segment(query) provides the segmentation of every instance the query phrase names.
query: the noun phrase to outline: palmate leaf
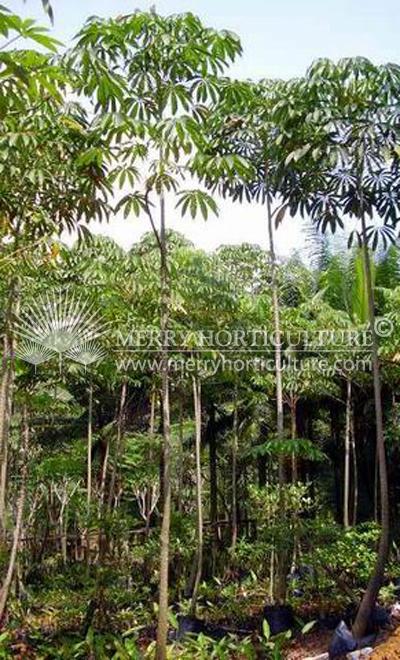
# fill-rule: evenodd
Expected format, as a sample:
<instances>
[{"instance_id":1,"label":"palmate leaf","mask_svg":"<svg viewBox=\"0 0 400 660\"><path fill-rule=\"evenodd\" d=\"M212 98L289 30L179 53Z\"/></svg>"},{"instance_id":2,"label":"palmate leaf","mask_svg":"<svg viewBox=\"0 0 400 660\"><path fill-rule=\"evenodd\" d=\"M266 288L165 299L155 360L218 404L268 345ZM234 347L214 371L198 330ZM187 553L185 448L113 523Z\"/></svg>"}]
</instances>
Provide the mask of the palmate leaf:
<instances>
[{"instance_id":1,"label":"palmate leaf","mask_svg":"<svg viewBox=\"0 0 400 660\"><path fill-rule=\"evenodd\" d=\"M218 154L210 156L208 154L198 153L194 158L191 164L191 168L192 172L205 182L208 187L212 188L221 183L221 192L225 187L226 194L230 194L234 192L237 186L243 186L244 181L251 183L254 179L255 169L250 159L233 153L221 155Z\"/></svg>"},{"instance_id":2,"label":"palmate leaf","mask_svg":"<svg viewBox=\"0 0 400 660\"><path fill-rule=\"evenodd\" d=\"M282 151L290 161L285 168L298 174L291 181L285 172L286 189L284 197L296 211L315 194L329 187L331 195L337 195L336 211L333 215L359 219L362 205L364 214L372 218L377 213L385 224L395 224L400 216L398 180L399 163L396 126L398 121L392 107L397 106L400 98L397 66L375 66L364 58L344 58L336 64L328 60L319 60L313 63L304 79L294 81L288 90L287 98L282 101L277 118L280 127L279 134ZM305 149L312 143L311 155L318 149L318 161L313 165L307 154L296 162L293 157ZM375 232L370 241L376 248L381 237ZM382 241L388 245L391 241L389 234L384 231ZM349 240L354 241L358 235L354 233ZM332 217L325 225L332 226Z\"/></svg>"},{"instance_id":3,"label":"palmate leaf","mask_svg":"<svg viewBox=\"0 0 400 660\"><path fill-rule=\"evenodd\" d=\"M396 244L396 231L393 226L385 225L375 226L377 225L370 225L366 227L365 236L367 245L375 252L381 244L385 253L389 247ZM348 245L350 249L356 240L358 247L361 247L363 243L363 237L360 231L354 230L349 234Z\"/></svg>"},{"instance_id":4,"label":"palmate leaf","mask_svg":"<svg viewBox=\"0 0 400 660\"><path fill-rule=\"evenodd\" d=\"M63 45L62 42L44 33L48 30L41 28L37 27L33 27L28 30L24 36L39 44L52 52L57 53L58 51L58 46Z\"/></svg>"},{"instance_id":5,"label":"palmate leaf","mask_svg":"<svg viewBox=\"0 0 400 660\"><path fill-rule=\"evenodd\" d=\"M61 89L65 82L65 74L60 67L53 64L50 59L50 55L31 50L15 50L0 52L0 118L5 117L9 109L20 112L25 111L30 102L35 102L39 99L44 100L50 100L55 103L61 103L62 99ZM56 50L55 41L48 45L52 51ZM38 34L39 40L44 43L42 37L47 40L47 35Z\"/></svg>"},{"instance_id":6,"label":"palmate leaf","mask_svg":"<svg viewBox=\"0 0 400 660\"><path fill-rule=\"evenodd\" d=\"M153 190L159 195L173 191L176 192L178 188L178 183L176 179L170 173L166 172L156 172L148 177L146 181L146 190L151 191Z\"/></svg>"},{"instance_id":7,"label":"palmate leaf","mask_svg":"<svg viewBox=\"0 0 400 660\"><path fill-rule=\"evenodd\" d=\"M320 214L315 222L317 227L319 231L324 234L329 230L334 235L339 226L342 230L344 227L344 223L340 216L328 211Z\"/></svg>"},{"instance_id":8,"label":"palmate leaf","mask_svg":"<svg viewBox=\"0 0 400 660\"><path fill-rule=\"evenodd\" d=\"M167 119L161 126L161 133L163 140L168 140L171 144L174 143L179 147L184 147L185 152L189 152L192 144L197 144L202 140L202 136L199 123L187 114L178 118L174 117Z\"/></svg>"},{"instance_id":9,"label":"palmate leaf","mask_svg":"<svg viewBox=\"0 0 400 660\"><path fill-rule=\"evenodd\" d=\"M376 243L373 239L373 245L375 245L374 250L378 247L379 239L380 237L382 241L384 251L386 251L390 245L395 245L397 236L394 228L386 225L381 226L375 229L375 234L377 237Z\"/></svg>"},{"instance_id":10,"label":"palmate leaf","mask_svg":"<svg viewBox=\"0 0 400 660\"><path fill-rule=\"evenodd\" d=\"M114 211L115 214L122 210L124 219L128 218L131 213L137 218L142 212L146 212L147 207L150 203L146 200L145 196L139 193L134 193L124 196L116 205Z\"/></svg>"},{"instance_id":11,"label":"palmate leaf","mask_svg":"<svg viewBox=\"0 0 400 660\"><path fill-rule=\"evenodd\" d=\"M103 107L108 107L112 97L99 88L105 71L113 71L113 75L122 74L129 82L130 114L146 122L161 116L167 108L173 116L182 108L187 112L193 109L196 91L200 89L198 101L202 100L207 92L207 86L201 86L201 80L211 79L242 51L239 39L232 33L205 28L197 17L190 13L164 17L154 11L144 12L137 11L129 15L121 16L116 20L104 20L92 16L79 34L77 45L71 55L73 63L80 68L86 81L84 91L90 95L97 91L99 104ZM117 102L122 100L114 97Z\"/></svg>"},{"instance_id":12,"label":"palmate leaf","mask_svg":"<svg viewBox=\"0 0 400 660\"><path fill-rule=\"evenodd\" d=\"M54 52L57 52L57 46L62 44L55 38L48 35L48 29L37 25L33 19L23 19L15 14L9 13L5 13L0 9L0 34L7 38L14 37L14 36L32 40L37 43Z\"/></svg>"},{"instance_id":13,"label":"palmate leaf","mask_svg":"<svg viewBox=\"0 0 400 660\"><path fill-rule=\"evenodd\" d=\"M215 199L203 191L199 190L190 190L188 191L182 191L178 193L179 199L176 205L176 208L181 207L181 213L183 217L189 211L192 218L194 219L197 215L200 212L204 219L208 220L209 211L218 216L218 208Z\"/></svg>"}]
</instances>

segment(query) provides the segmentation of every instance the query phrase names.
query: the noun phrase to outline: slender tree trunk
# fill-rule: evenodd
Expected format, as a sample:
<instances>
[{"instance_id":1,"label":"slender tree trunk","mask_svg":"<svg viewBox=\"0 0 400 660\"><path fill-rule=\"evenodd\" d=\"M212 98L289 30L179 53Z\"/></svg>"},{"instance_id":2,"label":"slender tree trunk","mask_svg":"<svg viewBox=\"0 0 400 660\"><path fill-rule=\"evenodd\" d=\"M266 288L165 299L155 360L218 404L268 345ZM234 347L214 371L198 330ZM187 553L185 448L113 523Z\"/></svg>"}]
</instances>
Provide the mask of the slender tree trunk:
<instances>
[{"instance_id":1,"label":"slender tree trunk","mask_svg":"<svg viewBox=\"0 0 400 660\"><path fill-rule=\"evenodd\" d=\"M110 448L112 432L107 434L106 439L106 445L105 449L103 462L102 466L100 487L99 496L99 513L102 507L105 511L105 509L108 504L106 494L106 488L107 474L109 462L110 454ZM121 400L119 399L115 406L115 419L118 428L120 413Z\"/></svg>"},{"instance_id":2,"label":"slender tree trunk","mask_svg":"<svg viewBox=\"0 0 400 660\"><path fill-rule=\"evenodd\" d=\"M87 439L87 524L85 532L86 540L86 557L87 569L89 570L91 561L90 544L90 518L92 494L92 423L93 391L92 376L90 376L89 389L88 414Z\"/></svg>"},{"instance_id":3,"label":"slender tree trunk","mask_svg":"<svg viewBox=\"0 0 400 660\"><path fill-rule=\"evenodd\" d=\"M12 287L10 287L9 298L7 308L3 341L2 370L0 385L0 456L1 460L0 469L0 532L1 538L5 532L6 528L5 515L6 485L7 475L8 453L9 394L9 385L10 381L9 368L9 363L10 341L9 332L11 324L12 306Z\"/></svg>"},{"instance_id":4,"label":"slender tree trunk","mask_svg":"<svg viewBox=\"0 0 400 660\"><path fill-rule=\"evenodd\" d=\"M12 412L14 383L15 377L15 364L14 360L15 346L15 340L12 330L12 318L14 313L18 313L19 307L19 295L17 289L17 280L13 279L10 285L8 297L3 340L3 364L0 385L0 543L5 539L6 529L7 489L8 471L8 455L9 431Z\"/></svg>"},{"instance_id":5,"label":"slender tree trunk","mask_svg":"<svg viewBox=\"0 0 400 660\"><path fill-rule=\"evenodd\" d=\"M350 464L351 434L351 381L348 377L347 381L346 396L346 416L345 439L345 452L344 477L343 520L344 528L348 529L350 526Z\"/></svg>"},{"instance_id":6,"label":"slender tree trunk","mask_svg":"<svg viewBox=\"0 0 400 660\"><path fill-rule=\"evenodd\" d=\"M90 377L89 391L88 414L87 439L87 500L88 514L89 516L92 496L92 418L93 396L93 390L92 377Z\"/></svg>"},{"instance_id":7,"label":"slender tree trunk","mask_svg":"<svg viewBox=\"0 0 400 660\"><path fill-rule=\"evenodd\" d=\"M290 405L291 421L291 438L294 444L297 438L297 421L296 423L297 408L296 397L292 396ZM296 452L292 452L292 484L296 485L298 481L298 461Z\"/></svg>"},{"instance_id":8,"label":"slender tree trunk","mask_svg":"<svg viewBox=\"0 0 400 660\"><path fill-rule=\"evenodd\" d=\"M277 431L278 439L282 440L284 429L283 402L282 369L281 325L280 327L280 310L278 290L277 269L274 241L273 222L273 216L269 198L267 198L268 229L269 243L269 248L271 263L271 283L273 303L275 345L274 349L275 355L276 398L277 414ZM285 481L284 456L280 453L279 460L279 484L284 487Z\"/></svg>"},{"instance_id":9,"label":"slender tree trunk","mask_svg":"<svg viewBox=\"0 0 400 660\"><path fill-rule=\"evenodd\" d=\"M162 192L160 198L160 214L161 218L160 235L160 249L161 265L160 269L161 287L161 328L162 336L161 359L162 393L163 441L163 498L162 519L160 539L160 569L159 592L159 607L156 652L156 660L166 660L167 654L168 612L169 564L169 543L171 508L171 482L170 467L171 440L170 417L169 386L168 343L167 331L169 326L169 286L165 213L165 199Z\"/></svg>"},{"instance_id":10,"label":"slender tree trunk","mask_svg":"<svg viewBox=\"0 0 400 660\"><path fill-rule=\"evenodd\" d=\"M282 353L281 340L280 307L279 302L276 259L274 243L273 216L268 188L267 190L267 214L268 226L269 248L271 264L271 284L273 304L275 347L274 346L275 360L276 396L277 426L277 438L279 443L283 438L284 432L283 397L282 372ZM277 555L277 569L275 573L275 579L274 598L277 603L282 604L286 602L286 578L288 567L288 554L287 549L281 548ZM278 466L280 497L280 519L282 523L286 516L285 493L285 459L283 454L279 452L278 459Z\"/></svg>"},{"instance_id":11,"label":"slender tree trunk","mask_svg":"<svg viewBox=\"0 0 400 660\"><path fill-rule=\"evenodd\" d=\"M375 458L374 481L374 519L376 523L380 524L379 496L379 468L378 449L376 445L375 452Z\"/></svg>"},{"instance_id":12,"label":"slender tree trunk","mask_svg":"<svg viewBox=\"0 0 400 660\"><path fill-rule=\"evenodd\" d=\"M183 430L184 418L183 395L181 391L179 401L179 434L178 438L179 442L178 451L178 486L177 507L179 512L182 513L182 500L183 478Z\"/></svg>"},{"instance_id":13,"label":"slender tree trunk","mask_svg":"<svg viewBox=\"0 0 400 660\"><path fill-rule=\"evenodd\" d=\"M330 436L332 444L332 454L331 452L334 472L334 483L335 505L335 519L340 524L342 520L343 511L342 492L342 481L343 481L339 465L339 462L341 465L341 457L338 453L337 449L340 443L340 431L337 408L333 400L331 401L329 406L330 414Z\"/></svg>"},{"instance_id":14,"label":"slender tree trunk","mask_svg":"<svg viewBox=\"0 0 400 660\"><path fill-rule=\"evenodd\" d=\"M211 405L209 413L209 418L207 430L208 434L209 456L210 487L210 520L212 524L216 523L218 516L218 491L217 468L217 447L215 421L215 409L214 404Z\"/></svg>"},{"instance_id":15,"label":"slender tree trunk","mask_svg":"<svg viewBox=\"0 0 400 660\"><path fill-rule=\"evenodd\" d=\"M354 527L357 524L358 506L358 467L357 454L356 439L355 430L354 411L352 405L351 412L351 444L353 463L353 479L354 483L353 494L353 510L352 523Z\"/></svg>"},{"instance_id":16,"label":"slender tree trunk","mask_svg":"<svg viewBox=\"0 0 400 660\"><path fill-rule=\"evenodd\" d=\"M238 511L237 492L237 464L238 442L238 392L237 383L235 383L234 400L233 425L232 450L232 490L231 513L231 524L232 528L231 537L231 549L234 553L237 541L238 526L237 515Z\"/></svg>"},{"instance_id":17,"label":"slender tree trunk","mask_svg":"<svg viewBox=\"0 0 400 660\"><path fill-rule=\"evenodd\" d=\"M196 466L196 493L197 515L197 564L193 590L192 595L190 612L194 617L197 603L198 591L202 575L203 555L203 516L202 493L201 453L201 382L199 376L193 378L193 389L195 417L196 439L195 444Z\"/></svg>"},{"instance_id":18,"label":"slender tree trunk","mask_svg":"<svg viewBox=\"0 0 400 660\"><path fill-rule=\"evenodd\" d=\"M22 474L20 494L17 509L17 515L13 538L13 542L9 560L7 572L0 593L0 622L2 619L5 611L16 564L21 535L24 504L25 503L26 485L28 458L29 436L29 431L27 409L26 403L23 407L22 436Z\"/></svg>"},{"instance_id":19,"label":"slender tree trunk","mask_svg":"<svg viewBox=\"0 0 400 660\"><path fill-rule=\"evenodd\" d=\"M9 403L9 385L10 377L9 372L3 375L4 391L4 403L5 409L3 412L3 424L4 430L2 440L0 474L0 539L2 540L6 538L6 496L8 473L8 446L9 424L9 413L8 409ZM2 395L0 392L0 398Z\"/></svg>"},{"instance_id":20,"label":"slender tree trunk","mask_svg":"<svg viewBox=\"0 0 400 660\"><path fill-rule=\"evenodd\" d=\"M270 601L272 602L274 601L274 597L275 575L275 551L274 546L271 551L270 558L270 565L269 569L270 578L269 593Z\"/></svg>"},{"instance_id":21,"label":"slender tree trunk","mask_svg":"<svg viewBox=\"0 0 400 660\"><path fill-rule=\"evenodd\" d=\"M110 449L110 437L108 433L106 439L106 444L103 461L101 473L101 477L99 495L99 512L104 504L105 498L105 491L107 474L109 457Z\"/></svg>"},{"instance_id":22,"label":"slender tree trunk","mask_svg":"<svg viewBox=\"0 0 400 660\"><path fill-rule=\"evenodd\" d=\"M154 442L155 420L155 408L156 392L154 386L152 389L150 403L150 413L149 436L149 464L152 465L154 458ZM151 481L147 484L146 499L146 538L149 534L152 510L153 492L153 485Z\"/></svg>"},{"instance_id":23,"label":"slender tree trunk","mask_svg":"<svg viewBox=\"0 0 400 660\"><path fill-rule=\"evenodd\" d=\"M364 263L369 307L369 320L372 339L373 373L376 426L376 440L378 456L381 505L381 534L375 566L359 608L353 628L353 633L356 638L360 638L364 636L370 616L382 585L389 549L389 534L390 530L388 486L386 457L384 440L380 374L380 370L378 354L378 340L375 325L375 310L371 271L370 256L366 238L366 223L363 211L361 216Z\"/></svg>"},{"instance_id":24,"label":"slender tree trunk","mask_svg":"<svg viewBox=\"0 0 400 660\"><path fill-rule=\"evenodd\" d=\"M108 506L111 510L115 492L115 488L116 478L122 451L122 446L124 427L125 404L126 400L127 386L126 380L124 378L121 388L120 400L117 424L117 436L115 448L115 453L113 467L111 475L108 499Z\"/></svg>"},{"instance_id":25,"label":"slender tree trunk","mask_svg":"<svg viewBox=\"0 0 400 660\"><path fill-rule=\"evenodd\" d=\"M67 504L68 500L67 483L68 482L64 481L62 494L61 507L59 519L60 535L61 547L62 559L65 567L67 563L67 540L68 518L68 511Z\"/></svg>"},{"instance_id":26,"label":"slender tree trunk","mask_svg":"<svg viewBox=\"0 0 400 660\"><path fill-rule=\"evenodd\" d=\"M209 418L207 426L207 438L209 450L209 466L210 488L210 517L212 540L212 571L214 576L216 568L218 541L218 488L217 465L217 444L215 422L215 405L211 403L209 414Z\"/></svg>"},{"instance_id":27,"label":"slender tree trunk","mask_svg":"<svg viewBox=\"0 0 400 660\"><path fill-rule=\"evenodd\" d=\"M297 554L299 542L298 539L298 527L297 523L298 513L294 509L291 515L291 520L293 539L293 548L291 565L293 572L296 568L298 558ZM296 395L292 392L289 399L290 403L291 431L291 438L294 446L298 435L297 428L297 405L298 399ZM296 451L292 451L292 485L296 486L298 482L298 459Z\"/></svg>"}]
</instances>

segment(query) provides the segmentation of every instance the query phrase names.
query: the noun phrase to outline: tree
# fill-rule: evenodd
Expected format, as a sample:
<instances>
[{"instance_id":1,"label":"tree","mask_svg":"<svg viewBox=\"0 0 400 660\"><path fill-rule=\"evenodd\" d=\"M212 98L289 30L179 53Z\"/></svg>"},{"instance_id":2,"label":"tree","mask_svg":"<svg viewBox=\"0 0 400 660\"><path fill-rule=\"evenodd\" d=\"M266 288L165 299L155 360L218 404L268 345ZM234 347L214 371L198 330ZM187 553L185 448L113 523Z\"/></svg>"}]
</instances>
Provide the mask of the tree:
<instances>
[{"instance_id":1,"label":"tree","mask_svg":"<svg viewBox=\"0 0 400 660\"><path fill-rule=\"evenodd\" d=\"M1 397L0 408L0 451L3 458L0 485L0 529L4 532L6 495L8 432L14 380L14 360L15 338L12 325L12 317L18 312L21 264L28 262L39 252L49 252L55 259L60 248L54 240L65 230L77 230L81 237L85 235L86 227L80 223L95 217L100 220L107 216L109 210L107 198L110 188L107 180L107 166L101 155L101 136L92 130L86 112L77 104L63 105L51 98L42 102L39 109L29 105L23 117L18 113L10 113L0 121L0 236L6 247L0 261L2 272L8 283L7 313L3 338L3 371L0 384Z\"/></svg>"},{"instance_id":2,"label":"tree","mask_svg":"<svg viewBox=\"0 0 400 660\"><path fill-rule=\"evenodd\" d=\"M329 301L332 307L346 311L347 319L343 319L343 325L349 324L349 328L361 332L363 325L368 322L368 300L362 250L357 247L348 254L341 253L334 255L326 256L324 267L320 269L320 285L325 288L324 300ZM356 375L348 371L342 370L342 375L346 383L346 419L344 457L345 468L344 473L343 520L345 529L350 527L350 465L351 453L353 458L354 488L353 520L356 520L358 487L357 480L357 460L354 433L353 404L353 387ZM372 262L372 278L375 282L375 268Z\"/></svg>"},{"instance_id":3,"label":"tree","mask_svg":"<svg viewBox=\"0 0 400 660\"><path fill-rule=\"evenodd\" d=\"M218 75L241 51L239 39L227 31L219 33L203 26L199 19L189 13L164 18L153 11L149 13L139 12L113 20L91 19L78 35L78 43L72 54L72 64L82 77L82 91L91 96L97 91L97 108L110 111L100 119L103 127L109 131L111 145L117 145L121 164L114 173L122 186L127 180L132 190L117 203L116 211L123 209L125 215L146 213L155 234L160 252L161 309L160 320L162 337L161 360L163 426L164 481L161 547L159 614L156 658L165 659L168 622L168 578L171 495L170 460L170 398L168 362L169 293L168 251L166 233L166 198L169 192L177 195L177 205L183 214L189 212L194 218L199 210L206 219L209 211L217 212L215 202L210 196L198 189L180 190L180 179L189 172L190 153L204 146L202 125L208 99L215 98L218 92ZM139 176L137 161L145 162L148 170L142 190L135 190ZM153 196L158 203L160 222L158 231L153 216Z\"/></svg>"},{"instance_id":4,"label":"tree","mask_svg":"<svg viewBox=\"0 0 400 660\"><path fill-rule=\"evenodd\" d=\"M15 568L22 529L25 500L28 462L29 433L27 404L24 402L23 407L21 437L21 450L22 458L21 481L21 487L17 510L17 515L13 538L12 547L6 576L0 592L0 620L2 620L7 602L11 584Z\"/></svg>"},{"instance_id":5,"label":"tree","mask_svg":"<svg viewBox=\"0 0 400 660\"><path fill-rule=\"evenodd\" d=\"M210 120L210 149L213 154L220 154L235 158L229 171L221 171L207 161L207 168L203 175L208 185L213 188L219 188L224 196L231 196L234 201L256 201L265 204L269 250L271 289L274 315L276 400L276 419L277 441L279 445L284 433L283 393L282 382L282 355L278 268L275 248L274 229L284 218L286 207L279 202L279 161L277 157L280 147L276 143L273 116L275 105L280 96L281 83L272 81L258 84L246 83L234 83L226 87L225 93ZM283 552L278 557L278 569L276 573L275 598L278 603L284 603L286 596L286 576L287 572L286 559ZM286 481L284 457L278 455L281 498L281 512L284 517L285 506L284 487ZM203 162L199 168L200 174L204 166Z\"/></svg>"},{"instance_id":6,"label":"tree","mask_svg":"<svg viewBox=\"0 0 400 660\"><path fill-rule=\"evenodd\" d=\"M389 512L387 474L383 429L380 372L378 353L378 338L375 327L375 311L369 245L375 250L380 238L384 245L393 242L400 201L398 184L399 160L397 141L398 137L396 108L400 94L400 67L393 65L375 66L365 58L341 59L337 65L327 60L318 60L309 68L306 77L289 85L274 114L278 127L276 139L288 155L281 164L281 192L293 215L298 211L309 216L323 232L329 229L344 228L344 219L355 218L360 227L350 233L349 243L358 242L363 251L365 278L368 300L370 330L373 338L373 366L377 451L379 463L382 531L375 568L361 603L354 626L355 637L362 637L382 583L389 547Z\"/></svg>"},{"instance_id":7,"label":"tree","mask_svg":"<svg viewBox=\"0 0 400 660\"><path fill-rule=\"evenodd\" d=\"M56 53L60 42L47 34L47 29L36 25L32 19L23 19L9 11L7 7L1 6L0 11L0 34L5 40L0 46L0 72L1 76L0 89L0 119L4 118L7 113L26 112L28 103L34 103L39 105L46 96L54 97L59 96L58 83L63 82L61 72L54 64L48 54L43 54L30 49L15 49L14 44L18 43L23 40L42 46L48 51ZM43 4L48 14L52 16L51 5L45 0Z\"/></svg>"}]
</instances>

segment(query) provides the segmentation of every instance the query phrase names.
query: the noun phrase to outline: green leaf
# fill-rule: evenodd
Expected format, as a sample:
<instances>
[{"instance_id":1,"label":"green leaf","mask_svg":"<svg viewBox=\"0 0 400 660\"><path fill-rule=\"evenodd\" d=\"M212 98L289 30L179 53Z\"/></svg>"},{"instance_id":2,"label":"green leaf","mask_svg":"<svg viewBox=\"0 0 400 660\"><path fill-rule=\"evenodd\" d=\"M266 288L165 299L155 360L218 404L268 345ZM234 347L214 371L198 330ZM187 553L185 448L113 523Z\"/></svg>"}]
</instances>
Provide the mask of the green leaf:
<instances>
[{"instance_id":1,"label":"green leaf","mask_svg":"<svg viewBox=\"0 0 400 660\"><path fill-rule=\"evenodd\" d=\"M276 212L275 222L275 226L277 229L283 220L286 212L286 211L289 206L289 204L287 203L280 207L277 213Z\"/></svg>"},{"instance_id":2,"label":"green leaf","mask_svg":"<svg viewBox=\"0 0 400 660\"><path fill-rule=\"evenodd\" d=\"M315 620L307 623L302 627L301 632L304 636L305 635L315 626L317 622Z\"/></svg>"},{"instance_id":3,"label":"green leaf","mask_svg":"<svg viewBox=\"0 0 400 660\"><path fill-rule=\"evenodd\" d=\"M271 632L270 627L267 621L264 618L263 623L263 634L266 640L269 640L271 636Z\"/></svg>"}]
</instances>

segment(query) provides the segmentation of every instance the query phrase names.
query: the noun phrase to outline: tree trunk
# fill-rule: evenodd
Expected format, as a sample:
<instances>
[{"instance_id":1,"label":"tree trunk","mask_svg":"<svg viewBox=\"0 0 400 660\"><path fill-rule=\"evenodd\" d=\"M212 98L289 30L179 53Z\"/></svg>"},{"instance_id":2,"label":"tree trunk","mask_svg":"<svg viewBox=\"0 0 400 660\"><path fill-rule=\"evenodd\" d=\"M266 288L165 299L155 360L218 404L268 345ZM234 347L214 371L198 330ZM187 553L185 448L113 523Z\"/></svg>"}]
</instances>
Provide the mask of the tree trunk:
<instances>
[{"instance_id":1,"label":"tree trunk","mask_svg":"<svg viewBox=\"0 0 400 660\"><path fill-rule=\"evenodd\" d=\"M296 397L292 396L290 404L291 422L291 437L293 445L297 438L297 424L296 420L297 412L297 406ZM296 485L298 481L298 461L296 452L292 452L292 484Z\"/></svg>"},{"instance_id":2,"label":"tree trunk","mask_svg":"<svg viewBox=\"0 0 400 660\"><path fill-rule=\"evenodd\" d=\"M338 449L340 442L340 429L337 406L332 399L329 406L330 418L330 441L331 445L330 452L330 456L333 464L334 476L335 515L336 521L340 524L342 521L343 511L342 484L343 480L340 468L342 463L340 454L339 456Z\"/></svg>"},{"instance_id":3,"label":"tree trunk","mask_svg":"<svg viewBox=\"0 0 400 660\"><path fill-rule=\"evenodd\" d=\"M232 529L231 534L231 551L234 552L236 547L237 539L237 515L238 511L237 494L237 463L238 441L238 394L237 383L235 383L234 401L233 424L232 449L232 489L231 512L231 525Z\"/></svg>"},{"instance_id":4,"label":"tree trunk","mask_svg":"<svg viewBox=\"0 0 400 660\"><path fill-rule=\"evenodd\" d=\"M13 542L6 575L0 593L0 622L2 619L5 611L16 564L18 549L20 542L22 527L23 512L25 500L28 457L29 435L27 408L25 403L23 407L22 424L22 474L20 494L18 503L16 523L13 538Z\"/></svg>"},{"instance_id":5,"label":"tree trunk","mask_svg":"<svg viewBox=\"0 0 400 660\"><path fill-rule=\"evenodd\" d=\"M346 416L345 439L345 448L344 477L343 520L344 528L347 529L350 527L350 517L349 513L350 503L350 456L351 434L351 381L348 377L347 381L346 396Z\"/></svg>"},{"instance_id":6,"label":"tree trunk","mask_svg":"<svg viewBox=\"0 0 400 660\"><path fill-rule=\"evenodd\" d=\"M156 393L154 385L151 392L150 407L150 413L149 436L149 452L148 456L150 466L153 462L154 458L154 442L155 420L155 407ZM146 537L148 537L149 533L152 511L153 489L153 485L151 479L147 486L146 493L146 504L145 508L146 514Z\"/></svg>"},{"instance_id":7,"label":"tree trunk","mask_svg":"<svg viewBox=\"0 0 400 660\"><path fill-rule=\"evenodd\" d=\"M357 523L358 503L358 469L357 452L356 441L355 428L354 411L352 406L351 411L351 446L353 462L353 480L354 484L353 489L353 508L352 523L354 527Z\"/></svg>"},{"instance_id":8,"label":"tree trunk","mask_svg":"<svg viewBox=\"0 0 400 660\"><path fill-rule=\"evenodd\" d=\"M380 524L379 498L379 465L378 452L378 448L376 445L375 452L375 459L374 482L374 492L373 496L374 506L374 519L376 523Z\"/></svg>"},{"instance_id":9,"label":"tree trunk","mask_svg":"<svg viewBox=\"0 0 400 660\"><path fill-rule=\"evenodd\" d=\"M106 439L106 443L104 455L101 472L101 477L99 495L99 513L105 502L105 491L107 474L109 457L110 449L110 437L107 433Z\"/></svg>"},{"instance_id":10,"label":"tree trunk","mask_svg":"<svg viewBox=\"0 0 400 660\"><path fill-rule=\"evenodd\" d=\"M117 473L122 451L122 445L125 407L127 388L126 380L124 378L121 388L120 400L117 424L117 435L113 467L111 475L108 499L108 506L111 510L115 492L115 486Z\"/></svg>"},{"instance_id":11,"label":"tree trunk","mask_svg":"<svg viewBox=\"0 0 400 660\"><path fill-rule=\"evenodd\" d=\"M93 390L92 377L90 377L89 391L88 414L87 439L87 500L88 514L89 516L92 496L92 414L93 394Z\"/></svg>"},{"instance_id":12,"label":"tree trunk","mask_svg":"<svg viewBox=\"0 0 400 660\"><path fill-rule=\"evenodd\" d=\"M193 617L196 611L198 592L202 574L203 554L203 520L202 497L201 451L201 382L199 376L193 378L193 386L196 434L195 448L196 462L196 473L197 519L197 564L193 590L192 595L190 612Z\"/></svg>"},{"instance_id":13,"label":"tree trunk","mask_svg":"<svg viewBox=\"0 0 400 660\"><path fill-rule=\"evenodd\" d=\"M89 390L88 413L87 440L87 524L85 532L86 540L86 561L88 570L89 570L91 561L90 554L90 519L92 492L92 404L93 392L92 377L90 376Z\"/></svg>"},{"instance_id":14,"label":"tree trunk","mask_svg":"<svg viewBox=\"0 0 400 660\"><path fill-rule=\"evenodd\" d=\"M276 257L274 245L273 216L268 188L267 190L267 212L269 244L269 250L271 262L271 283L273 306L275 344L274 348L275 358L276 396L277 426L277 437L278 443L283 439L284 431L283 400L282 367L281 331L280 320L280 311L278 289ZM286 578L288 566L288 553L286 548L280 548L277 554L277 568L275 572L275 580L274 597L276 602L280 604L284 604L286 600ZM280 517L281 523L285 518L286 514L285 495L285 460L283 455L279 452L278 459L279 489L280 491Z\"/></svg>"},{"instance_id":15,"label":"tree trunk","mask_svg":"<svg viewBox=\"0 0 400 660\"><path fill-rule=\"evenodd\" d=\"M373 373L376 426L376 440L378 456L381 505L381 534L375 566L359 608L353 628L353 633L356 638L362 638L365 634L367 625L382 584L389 550L389 536L390 526L386 455L385 451L381 394L380 370L378 354L378 340L375 327L375 312L374 297L372 285L370 258L366 237L366 225L364 212L361 216L363 244L364 267L366 279L369 308L369 320L372 339Z\"/></svg>"},{"instance_id":16,"label":"tree trunk","mask_svg":"<svg viewBox=\"0 0 400 660\"><path fill-rule=\"evenodd\" d=\"M160 569L159 592L159 605L156 652L156 660L167 660L168 608L169 564L169 543L171 508L171 485L170 464L171 442L170 415L169 390L168 339L167 331L169 326L169 282L167 262L167 250L165 212L165 199L162 192L160 198L160 214L161 218L160 237L160 249L161 265L160 269L161 289L161 328L162 336L161 359L162 393L163 439L163 496L162 519L160 539Z\"/></svg>"},{"instance_id":17,"label":"tree trunk","mask_svg":"<svg viewBox=\"0 0 400 660\"><path fill-rule=\"evenodd\" d=\"M274 350L275 356L276 397L277 417L277 432L278 440L282 440L284 429L283 404L282 369L282 353L281 340L280 311L277 276L276 258L274 245L273 222L273 216L269 199L267 197L268 221L269 249L271 262L271 282L273 305L275 344ZM279 482L281 487L285 486L285 480L284 457L281 453L279 456Z\"/></svg>"},{"instance_id":18,"label":"tree trunk","mask_svg":"<svg viewBox=\"0 0 400 660\"><path fill-rule=\"evenodd\" d=\"M13 279L10 286L7 304L3 342L3 363L2 374L0 384L0 543L5 538L6 532L7 485L8 475L8 454L9 432L12 410L13 394L15 375L15 340L12 330L12 318L14 313L18 313L19 305L19 298L17 290L17 280Z\"/></svg>"},{"instance_id":19,"label":"tree trunk","mask_svg":"<svg viewBox=\"0 0 400 660\"><path fill-rule=\"evenodd\" d=\"M218 515L218 487L217 464L217 444L215 418L215 405L211 403L206 433L209 451L209 466L210 488L210 517L212 540L212 573L215 574L217 556L218 542L218 529L217 525Z\"/></svg>"},{"instance_id":20,"label":"tree trunk","mask_svg":"<svg viewBox=\"0 0 400 660\"><path fill-rule=\"evenodd\" d=\"M164 465L164 441L159 448L158 463L159 480L160 488L159 509L162 513L164 506L164 472L165 474ZM160 389L160 400L159 402L161 414L160 413L159 428L159 433L164 439L164 430L163 407L163 401L162 392Z\"/></svg>"},{"instance_id":21,"label":"tree trunk","mask_svg":"<svg viewBox=\"0 0 400 660\"><path fill-rule=\"evenodd\" d=\"M182 500L183 478L183 436L184 426L183 428L184 420L183 395L181 392L179 400L179 433L178 440L179 438L178 455L178 473L177 477L178 485L177 508L180 513L182 512Z\"/></svg>"}]
</instances>

